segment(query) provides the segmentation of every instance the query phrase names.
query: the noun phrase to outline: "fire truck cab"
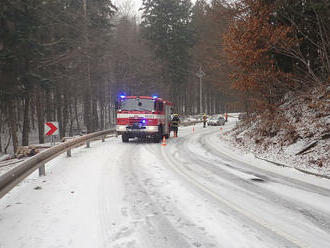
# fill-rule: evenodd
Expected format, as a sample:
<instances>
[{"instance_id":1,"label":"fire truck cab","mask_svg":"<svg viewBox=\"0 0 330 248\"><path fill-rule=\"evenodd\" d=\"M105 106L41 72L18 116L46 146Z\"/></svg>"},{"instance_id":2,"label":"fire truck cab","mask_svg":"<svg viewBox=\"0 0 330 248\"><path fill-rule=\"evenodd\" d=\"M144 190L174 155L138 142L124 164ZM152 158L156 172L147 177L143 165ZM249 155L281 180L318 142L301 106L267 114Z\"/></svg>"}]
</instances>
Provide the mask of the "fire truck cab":
<instances>
[{"instance_id":1,"label":"fire truck cab","mask_svg":"<svg viewBox=\"0 0 330 248\"><path fill-rule=\"evenodd\" d=\"M155 143L159 143L163 136L168 139L170 135L171 112L173 104L158 97L140 96L120 96L116 102L117 116L116 130L117 134L122 136L122 142L128 142L129 138L133 138L137 137L142 138L152 138Z\"/></svg>"}]
</instances>

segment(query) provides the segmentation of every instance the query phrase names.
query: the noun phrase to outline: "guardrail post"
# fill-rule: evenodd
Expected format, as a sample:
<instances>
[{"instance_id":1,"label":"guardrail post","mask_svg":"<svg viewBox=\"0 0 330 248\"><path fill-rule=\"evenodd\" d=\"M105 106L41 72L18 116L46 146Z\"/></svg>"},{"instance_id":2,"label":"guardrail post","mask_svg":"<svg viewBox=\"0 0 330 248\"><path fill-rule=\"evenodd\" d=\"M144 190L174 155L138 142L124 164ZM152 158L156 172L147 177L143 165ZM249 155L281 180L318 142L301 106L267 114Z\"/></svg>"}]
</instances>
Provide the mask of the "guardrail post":
<instances>
[{"instance_id":1,"label":"guardrail post","mask_svg":"<svg viewBox=\"0 0 330 248\"><path fill-rule=\"evenodd\" d=\"M102 142L105 142L105 136L102 136Z\"/></svg>"},{"instance_id":2,"label":"guardrail post","mask_svg":"<svg viewBox=\"0 0 330 248\"><path fill-rule=\"evenodd\" d=\"M71 149L68 149L67 152L67 157L71 157Z\"/></svg>"},{"instance_id":3,"label":"guardrail post","mask_svg":"<svg viewBox=\"0 0 330 248\"><path fill-rule=\"evenodd\" d=\"M90 141L87 141L86 144L86 148L90 148Z\"/></svg>"},{"instance_id":4,"label":"guardrail post","mask_svg":"<svg viewBox=\"0 0 330 248\"><path fill-rule=\"evenodd\" d=\"M45 168L45 164L43 164L43 165L39 167L39 176L45 176L46 175Z\"/></svg>"}]
</instances>

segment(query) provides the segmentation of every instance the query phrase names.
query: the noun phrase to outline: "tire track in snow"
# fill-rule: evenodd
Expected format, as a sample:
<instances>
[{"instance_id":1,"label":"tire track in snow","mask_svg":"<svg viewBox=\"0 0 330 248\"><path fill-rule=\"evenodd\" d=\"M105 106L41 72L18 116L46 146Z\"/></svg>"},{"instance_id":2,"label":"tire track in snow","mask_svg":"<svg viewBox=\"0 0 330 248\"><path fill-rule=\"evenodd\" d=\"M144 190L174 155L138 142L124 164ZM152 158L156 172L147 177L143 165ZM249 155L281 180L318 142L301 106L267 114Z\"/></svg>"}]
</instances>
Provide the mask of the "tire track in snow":
<instances>
[{"instance_id":1,"label":"tire track in snow","mask_svg":"<svg viewBox=\"0 0 330 248\"><path fill-rule=\"evenodd\" d=\"M130 240L124 240L125 234L128 238L128 230L124 228L128 225L129 221L127 217L123 215L122 209L124 208L125 204L120 193L123 192L123 186L121 181L122 177L120 173L120 162L122 157L126 154L128 149L123 149L123 145L117 140L110 148L111 154L106 163L102 165L103 172L100 181L98 195L99 193L99 213L100 231L102 236L103 246L104 248L115 247L130 247Z\"/></svg>"},{"instance_id":2,"label":"tire track in snow","mask_svg":"<svg viewBox=\"0 0 330 248\"><path fill-rule=\"evenodd\" d=\"M193 185L208 195L215 199L228 209L232 210L245 219L249 220L249 222L259 227L258 230L263 229L267 233L271 233L278 238L274 239L288 247L297 247L304 248L309 246L301 241L293 237L289 234L274 226L272 224L250 212L248 212L244 209L232 202L224 198L220 195L208 187L202 182L199 181L196 177L191 175L191 171L187 170L181 163L173 159L174 153L178 153L182 144L177 140L170 144L179 144L179 147L171 150L177 150L172 154L163 149L162 151L162 155L164 159L174 172L184 178ZM185 154L184 157L188 158L192 156L192 154ZM180 139L183 141L185 139Z\"/></svg>"},{"instance_id":3,"label":"tire track in snow","mask_svg":"<svg viewBox=\"0 0 330 248\"><path fill-rule=\"evenodd\" d=\"M220 159L208 158L195 154L189 150L189 145L181 145L181 151L185 157L189 156L192 161L199 162L195 164L200 167L203 165L203 168L215 175L231 182L235 182L235 185L241 188L241 193L247 194L252 197L257 197L268 202L268 204L275 204L279 206L279 208L285 207L292 212L292 214L303 216L315 225L329 234L330 232L330 215L318 209L313 208L313 206L298 204L298 202L284 197L268 189L263 187L263 183L255 183L250 180L244 179L232 173L224 168L237 169L233 166L228 165ZM273 180L272 175L262 174L255 173L242 169L238 169L238 171L256 178L260 178L265 181L279 183L278 180ZM207 144L208 136L199 136L198 141L202 140ZM232 189L237 191L237 187L233 188ZM211 152L208 148L207 152ZM289 187L292 187L292 182Z\"/></svg>"},{"instance_id":4,"label":"tire track in snow","mask_svg":"<svg viewBox=\"0 0 330 248\"><path fill-rule=\"evenodd\" d=\"M245 162L236 159L224 153L215 145L207 141L209 137L215 135L214 131L206 134L204 136L200 136L198 141L204 148L207 152L221 159L224 166L234 169L247 174L256 175L265 175L269 177L269 179L276 183L280 183L289 186L297 188L309 192L319 194L323 196L330 197L330 190L322 187L318 186L292 178L287 177L253 166ZM222 161L226 161L232 164L225 163Z\"/></svg>"},{"instance_id":5,"label":"tire track in snow","mask_svg":"<svg viewBox=\"0 0 330 248\"><path fill-rule=\"evenodd\" d=\"M146 144L133 143L125 144L128 148L127 153L120 162L120 166L123 174L126 194L125 199L128 204L125 214L129 217L130 221L126 228L131 234L131 236L135 236L135 240L133 239L132 247L161 248L173 247L174 248L190 247L190 245L177 229L172 224L168 219L168 217L162 213L162 208L156 198L154 193L146 188L153 186L146 181L139 178L136 172L137 169L142 170L140 156L143 156L141 152ZM124 244L122 246L118 246L118 248L125 247Z\"/></svg>"},{"instance_id":6,"label":"tire track in snow","mask_svg":"<svg viewBox=\"0 0 330 248\"><path fill-rule=\"evenodd\" d=\"M172 224L190 244L191 247L219 247L228 248L228 243L221 244L216 241L216 237L208 233L206 229L203 225L201 219L215 219L213 214L205 210L205 205L207 202L204 197L196 198L196 194L193 190L193 195L190 189L182 185L182 181L177 181L177 175L173 174L172 170L169 170L167 165L164 165L164 161L161 160L161 146L145 146L144 149L152 154L158 154L154 159L160 165L156 166L149 165L148 168L152 167L156 167L157 169L148 170L147 176L146 176L150 181L146 188L147 193L152 197L164 214ZM157 183L159 174L162 176L161 180L165 182L157 187L152 187L152 183ZM174 189L175 189L181 193L175 195ZM217 213L218 209L213 209L213 212ZM154 178L148 178L148 177L154 174ZM183 204L181 202L186 200L188 201ZM196 219L196 213L200 213ZM182 191L185 192L183 198ZM160 171L158 174L156 170ZM189 209L186 208L188 205Z\"/></svg>"}]
</instances>

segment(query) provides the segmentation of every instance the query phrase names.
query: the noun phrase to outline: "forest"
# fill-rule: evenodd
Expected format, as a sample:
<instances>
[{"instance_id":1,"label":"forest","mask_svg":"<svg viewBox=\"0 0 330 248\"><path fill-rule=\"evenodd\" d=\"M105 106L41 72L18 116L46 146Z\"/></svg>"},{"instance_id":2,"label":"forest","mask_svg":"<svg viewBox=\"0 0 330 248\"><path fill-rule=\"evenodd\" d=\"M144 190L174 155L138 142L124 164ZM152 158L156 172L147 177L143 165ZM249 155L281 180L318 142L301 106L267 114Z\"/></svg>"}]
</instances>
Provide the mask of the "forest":
<instances>
[{"instance_id":1,"label":"forest","mask_svg":"<svg viewBox=\"0 0 330 248\"><path fill-rule=\"evenodd\" d=\"M330 89L330 3L326 0L240 0L236 1L214 0L198 0L194 3L190 0L144 0L138 15L134 14L132 0L113 1L109 0L1 0L0 5L0 153L33 143L44 143L44 121L58 121L60 126L60 137L71 136L84 131L88 133L109 128L114 125L114 107L116 98L121 92L130 95L149 95L156 94L175 103L177 113L185 115L205 112L209 114L231 112L261 113L267 109L274 112L286 93L290 92L299 93L314 88L321 90ZM200 103L200 69L203 73L203 95ZM329 102L324 101L318 108L329 108Z\"/></svg>"}]
</instances>

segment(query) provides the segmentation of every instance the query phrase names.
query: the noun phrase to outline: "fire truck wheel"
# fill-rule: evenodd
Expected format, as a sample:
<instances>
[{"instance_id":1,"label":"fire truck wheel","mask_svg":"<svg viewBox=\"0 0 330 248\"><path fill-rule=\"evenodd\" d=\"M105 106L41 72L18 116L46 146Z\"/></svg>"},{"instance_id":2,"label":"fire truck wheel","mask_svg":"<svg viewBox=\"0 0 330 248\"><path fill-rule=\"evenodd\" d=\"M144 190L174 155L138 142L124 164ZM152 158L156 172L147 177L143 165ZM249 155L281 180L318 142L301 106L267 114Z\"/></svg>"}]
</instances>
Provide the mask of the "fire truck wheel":
<instances>
[{"instance_id":1,"label":"fire truck wheel","mask_svg":"<svg viewBox=\"0 0 330 248\"><path fill-rule=\"evenodd\" d=\"M161 137L158 133L157 135L154 135L153 138L154 143L159 143L161 141Z\"/></svg>"},{"instance_id":2,"label":"fire truck wheel","mask_svg":"<svg viewBox=\"0 0 330 248\"><path fill-rule=\"evenodd\" d=\"M122 134L122 142L126 143L129 142L129 136L126 134Z\"/></svg>"}]
</instances>

